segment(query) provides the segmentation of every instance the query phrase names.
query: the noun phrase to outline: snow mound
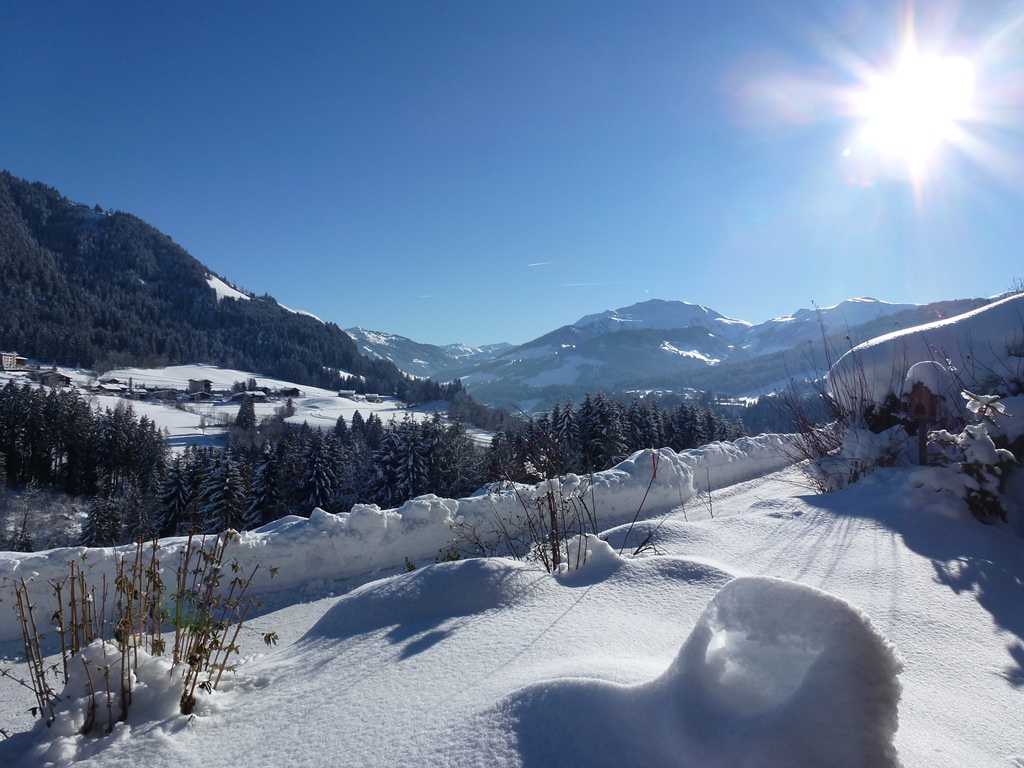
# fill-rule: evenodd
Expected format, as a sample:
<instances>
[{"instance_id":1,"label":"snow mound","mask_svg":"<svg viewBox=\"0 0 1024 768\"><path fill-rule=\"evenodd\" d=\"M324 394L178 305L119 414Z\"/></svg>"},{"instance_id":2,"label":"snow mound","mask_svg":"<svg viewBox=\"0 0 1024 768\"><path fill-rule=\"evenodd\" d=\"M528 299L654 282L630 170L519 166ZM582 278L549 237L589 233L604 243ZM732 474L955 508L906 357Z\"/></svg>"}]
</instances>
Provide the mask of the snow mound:
<instances>
[{"instance_id":1,"label":"snow mound","mask_svg":"<svg viewBox=\"0 0 1024 768\"><path fill-rule=\"evenodd\" d=\"M893 739L896 732L902 663L891 644L874 629L867 615L842 599L812 587L770 577L740 577L728 583L713 597L667 672L650 683L631 687L594 680L566 679L532 685L511 695L498 710L512 718L524 764L699 766L709 768L741 765L822 767L899 766ZM559 734L574 733L572 741L555 738Z\"/></svg>"},{"instance_id":2,"label":"snow mound","mask_svg":"<svg viewBox=\"0 0 1024 768\"><path fill-rule=\"evenodd\" d=\"M128 738L134 728L159 722L181 728L188 719L179 713L179 702L183 689L181 669L175 671L166 658L150 656L144 649L138 649L136 661L128 673L131 685L130 707L126 717L118 681L122 674L122 657L116 646L97 639L77 654L68 668L68 679L58 699L52 724L48 728L42 719L38 721L27 742L26 759L36 764L64 764L102 754L109 746L111 739L93 738L110 733L114 742ZM105 680L110 677L109 693Z\"/></svg>"},{"instance_id":3,"label":"snow mound","mask_svg":"<svg viewBox=\"0 0 1024 768\"><path fill-rule=\"evenodd\" d=\"M472 559L426 566L406 574L364 585L339 600L303 637L299 642L309 642L321 639L339 640L383 628L438 623L442 620L479 614L489 610L514 604L518 596L528 589L529 585L542 577L538 570L529 564L499 559Z\"/></svg>"},{"instance_id":4,"label":"snow mound","mask_svg":"<svg viewBox=\"0 0 1024 768\"><path fill-rule=\"evenodd\" d=\"M896 393L909 365L922 361L935 361L948 371L957 373L958 385L976 391L986 392L994 388L1003 389L1000 383L1020 378L1022 371L1022 346L1024 339L1024 294L1017 294L958 316L877 337L846 352L833 366L828 375L830 389L834 393L854 386L858 395L880 404L889 393ZM933 372L925 383L939 388L932 391L941 394L943 377L935 376ZM953 392L950 399L955 401L957 392Z\"/></svg>"}]
</instances>

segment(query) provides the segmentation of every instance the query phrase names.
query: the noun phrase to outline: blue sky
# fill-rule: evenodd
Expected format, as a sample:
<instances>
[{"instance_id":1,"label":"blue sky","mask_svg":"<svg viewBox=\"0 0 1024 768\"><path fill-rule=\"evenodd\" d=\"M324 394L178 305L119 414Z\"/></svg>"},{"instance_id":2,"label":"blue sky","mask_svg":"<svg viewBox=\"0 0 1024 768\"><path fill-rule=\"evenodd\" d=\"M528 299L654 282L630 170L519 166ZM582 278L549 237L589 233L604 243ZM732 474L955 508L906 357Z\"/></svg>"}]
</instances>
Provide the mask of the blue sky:
<instances>
[{"instance_id":1,"label":"blue sky","mask_svg":"<svg viewBox=\"0 0 1024 768\"><path fill-rule=\"evenodd\" d=\"M1002 293L1024 269L1024 2L932 2L914 9L918 48L971 62L971 108L956 120L956 137L938 144L920 175L899 155L859 145L867 117L850 104L896 66L907 34L907 4L899 2L390 2L44 3L7 0L0 9L0 168L54 186L73 200L134 213L166 233L209 267L240 287L345 326L360 325L434 343L523 342L587 314L655 298L688 300L752 322L856 296L915 302Z\"/></svg>"}]
</instances>

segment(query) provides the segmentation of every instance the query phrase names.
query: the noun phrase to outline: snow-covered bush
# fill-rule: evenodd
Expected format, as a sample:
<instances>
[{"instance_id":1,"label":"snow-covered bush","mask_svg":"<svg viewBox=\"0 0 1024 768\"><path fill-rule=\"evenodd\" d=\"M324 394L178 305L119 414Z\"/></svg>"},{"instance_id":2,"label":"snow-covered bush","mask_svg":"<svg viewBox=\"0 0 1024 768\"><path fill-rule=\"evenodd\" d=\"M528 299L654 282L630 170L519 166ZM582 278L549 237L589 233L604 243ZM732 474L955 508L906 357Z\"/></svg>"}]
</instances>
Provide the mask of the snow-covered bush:
<instances>
[{"instance_id":1,"label":"snow-covered bush","mask_svg":"<svg viewBox=\"0 0 1024 768\"><path fill-rule=\"evenodd\" d=\"M929 436L932 442L943 449L943 458L962 475L950 488L965 500L971 513L982 522L990 523L998 519L1007 521L1007 510L1000 488L1004 470L1010 464L1015 463L1016 459L1011 451L997 447L989 431L989 426L995 426L995 414L1006 415L1000 395L976 395L964 389L962 393L968 411L974 415L975 421L966 425L960 433L953 434L946 430L933 431Z\"/></svg>"},{"instance_id":2,"label":"snow-covered bush","mask_svg":"<svg viewBox=\"0 0 1024 768\"><path fill-rule=\"evenodd\" d=\"M67 573L47 580L57 605L51 618L61 649L60 664L48 664L43 643L44 626L29 591L29 578L15 579L15 597L29 670L29 681L19 681L36 695L36 711L49 726L85 733L112 733L116 722L126 721L140 687L168 694L184 716L192 713L197 704L197 689L209 693L216 689L234 654L238 653L237 636L254 601L246 596L259 565L247 568L224 557L229 543L239 536L234 530L217 537L190 537L179 553L171 584L165 584L160 542L138 543L133 550L117 554L113 585L102 575L98 581L85 563L85 555L67 562ZM269 645L276 643L276 633L266 633L263 640ZM63 687L59 694L51 684L51 678ZM168 682L154 684L166 673Z\"/></svg>"},{"instance_id":3,"label":"snow-covered bush","mask_svg":"<svg viewBox=\"0 0 1024 768\"><path fill-rule=\"evenodd\" d=\"M549 478L532 487L512 485L520 506L520 512L510 519L496 513L494 517L501 542L512 557L540 562L549 573L556 573L564 566L575 567L580 563L569 563L575 553L570 552L569 542L576 538L598 533L597 521L587 495L593 482L570 472L563 476ZM581 556L578 546L575 551L576 560Z\"/></svg>"},{"instance_id":4,"label":"snow-covered bush","mask_svg":"<svg viewBox=\"0 0 1024 768\"><path fill-rule=\"evenodd\" d=\"M913 440L901 424L878 433L873 432L865 426L853 426L845 429L839 448L830 454L822 456L808 462L805 468L808 475L822 493L840 489L882 467L907 466L911 463Z\"/></svg>"}]
</instances>

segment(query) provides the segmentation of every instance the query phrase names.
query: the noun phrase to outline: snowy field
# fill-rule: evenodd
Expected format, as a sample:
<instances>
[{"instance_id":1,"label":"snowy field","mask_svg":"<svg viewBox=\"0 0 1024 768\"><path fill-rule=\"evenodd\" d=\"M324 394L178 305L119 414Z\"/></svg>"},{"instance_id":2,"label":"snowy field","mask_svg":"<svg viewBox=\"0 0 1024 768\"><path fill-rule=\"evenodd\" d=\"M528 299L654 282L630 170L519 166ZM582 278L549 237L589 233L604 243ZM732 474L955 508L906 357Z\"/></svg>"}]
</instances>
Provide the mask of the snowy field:
<instances>
[{"instance_id":1,"label":"snowy field","mask_svg":"<svg viewBox=\"0 0 1024 768\"><path fill-rule=\"evenodd\" d=\"M886 469L832 495L810 496L771 436L684 453L644 451L595 478L593 495L608 544L592 539L584 566L551 576L533 563L494 558L434 564L452 525L515 510L510 493L448 501L427 496L392 511L360 506L348 514L289 518L241 537L229 552L243 562L279 567L277 578L255 583L266 604L251 629L280 633L280 646L269 651L247 633L238 670L188 718L177 713L177 695L164 668L155 663L141 675L129 719L106 737L79 736L74 701L50 730L32 721L31 693L0 677L0 723L10 738L0 742L1 765L193 766L722 766L1022 766L1024 754L1024 544L1005 527L983 527L942 493L918 488L912 470ZM35 575L40 616L53 610L41 586L81 549L0 556L5 590L13 577ZM22 642L8 593L0 604L0 650L17 673ZM636 558L618 556L630 518L647 492L642 519L628 534L631 543L650 534L655 548ZM94 549L85 559L97 573L110 567L112 552ZM419 567L405 574L405 556ZM1023 497L1018 476L1012 498Z\"/></svg>"},{"instance_id":2,"label":"snowy field","mask_svg":"<svg viewBox=\"0 0 1024 768\"><path fill-rule=\"evenodd\" d=\"M307 423L312 427L332 430L341 415L350 423L353 414L358 410L364 419L374 412L385 424L392 418L403 419L407 413L420 420L432 410L426 407L409 408L390 397L378 403L339 397L337 391L305 386L249 372L213 366L196 364L173 366L157 369L124 368L103 373L102 379L114 378L124 382L131 381L135 388L166 388L187 391L189 380L210 379L214 390L229 390L234 383L255 379L258 386L274 389L298 389L302 395L291 399L296 413L285 421L297 425ZM223 424L236 416L240 406L236 401L186 403L178 407L161 403L125 399L115 394L93 394L90 390L96 374L83 370L57 367L59 371L70 377L74 386L83 391L97 408L114 408L120 403L130 405L139 416L145 415L162 429L166 429L172 450L181 451L188 445L224 444L226 432ZM257 418L269 416L285 405L287 399L273 399L255 404ZM11 375L0 372L0 387L12 378L19 383L31 383L25 375L18 373Z\"/></svg>"}]
</instances>

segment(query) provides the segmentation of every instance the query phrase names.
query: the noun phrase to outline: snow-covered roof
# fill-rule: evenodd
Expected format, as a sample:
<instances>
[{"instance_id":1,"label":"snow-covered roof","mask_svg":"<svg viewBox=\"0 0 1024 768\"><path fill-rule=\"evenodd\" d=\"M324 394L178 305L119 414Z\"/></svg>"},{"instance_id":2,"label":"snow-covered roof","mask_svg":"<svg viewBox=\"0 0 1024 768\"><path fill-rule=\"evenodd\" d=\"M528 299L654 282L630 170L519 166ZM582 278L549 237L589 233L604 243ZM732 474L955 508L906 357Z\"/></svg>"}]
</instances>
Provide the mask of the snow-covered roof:
<instances>
[{"instance_id":1,"label":"snow-covered roof","mask_svg":"<svg viewBox=\"0 0 1024 768\"><path fill-rule=\"evenodd\" d=\"M945 365L931 360L926 360L914 364L909 369L903 383L902 392L904 396L911 392L915 384L923 384L933 394L945 397L951 383L950 373Z\"/></svg>"}]
</instances>

